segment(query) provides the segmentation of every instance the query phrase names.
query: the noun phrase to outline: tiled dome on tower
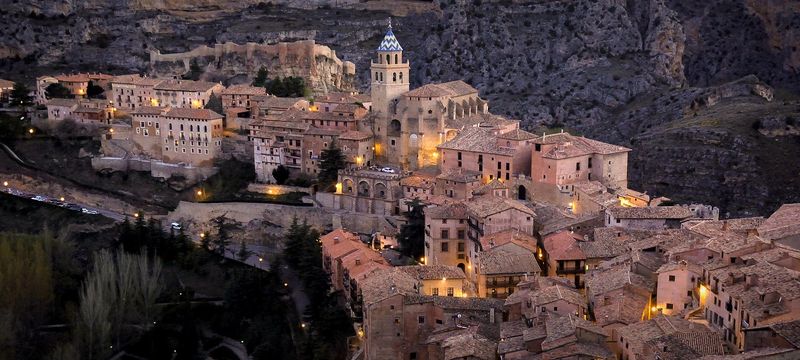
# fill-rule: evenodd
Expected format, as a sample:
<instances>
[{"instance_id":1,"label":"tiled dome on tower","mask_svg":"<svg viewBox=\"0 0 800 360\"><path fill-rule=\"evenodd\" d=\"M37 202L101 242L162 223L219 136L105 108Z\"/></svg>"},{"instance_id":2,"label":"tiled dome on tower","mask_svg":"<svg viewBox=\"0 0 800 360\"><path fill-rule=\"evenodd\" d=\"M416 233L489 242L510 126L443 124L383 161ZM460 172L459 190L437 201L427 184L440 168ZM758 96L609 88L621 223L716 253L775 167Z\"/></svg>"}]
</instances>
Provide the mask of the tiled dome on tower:
<instances>
[{"instance_id":1,"label":"tiled dome on tower","mask_svg":"<svg viewBox=\"0 0 800 360\"><path fill-rule=\"evenodd\" d=\"M376 51L404 51L393 33L391 24L389 24L387 32L385 36Z\"/></svg>"}]
</instances>

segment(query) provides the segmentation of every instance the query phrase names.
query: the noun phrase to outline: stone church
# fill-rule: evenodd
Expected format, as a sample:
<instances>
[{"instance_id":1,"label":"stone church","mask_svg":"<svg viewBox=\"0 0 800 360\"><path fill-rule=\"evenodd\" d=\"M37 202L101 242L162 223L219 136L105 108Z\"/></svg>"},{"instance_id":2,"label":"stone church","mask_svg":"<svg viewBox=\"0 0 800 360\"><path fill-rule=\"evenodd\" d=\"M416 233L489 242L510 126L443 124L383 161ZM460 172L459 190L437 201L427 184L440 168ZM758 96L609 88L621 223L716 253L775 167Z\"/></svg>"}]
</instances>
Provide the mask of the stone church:
<instances>
[{"instance_id":1,"label":"stone church","mask_svg":"<svg viewBox=\"0 0 800 360\"><path fill-rule=\"evenodd\" d=\"M403 49L389 25L387 32L377 49L377 58L371 62L371 96L376 119L374 126L375 138L375 155L383 161L400 165L406 170L414 170L424 166L436 165L438 156L436 146L452 138L466 126L475 126L483 122L488 115L488 102L478 97L478 90L462 81L430 84L411 90L409 84L410 62L403 58Z\"/></svg>"}]
</instances>

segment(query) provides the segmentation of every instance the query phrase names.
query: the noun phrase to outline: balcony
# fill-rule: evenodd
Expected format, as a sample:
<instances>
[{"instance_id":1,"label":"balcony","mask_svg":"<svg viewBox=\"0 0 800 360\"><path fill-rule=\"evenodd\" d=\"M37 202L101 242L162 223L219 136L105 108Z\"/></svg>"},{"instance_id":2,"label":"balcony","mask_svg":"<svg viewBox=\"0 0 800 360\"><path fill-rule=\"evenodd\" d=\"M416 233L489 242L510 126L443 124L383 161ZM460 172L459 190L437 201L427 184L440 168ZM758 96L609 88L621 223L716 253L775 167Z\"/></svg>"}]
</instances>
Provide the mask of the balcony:
<instances>
[{"instance_id":1,"label":"balcony","mask_svg":"<svg viewBox=\"0 0 800 360\"><path fill-rule=\"evenodd\" d=\"M559 274L581 274L585 273L585 271L583 267L566 267L562 268L557 268L556 273Z\"/></svg>"}]
</instances>

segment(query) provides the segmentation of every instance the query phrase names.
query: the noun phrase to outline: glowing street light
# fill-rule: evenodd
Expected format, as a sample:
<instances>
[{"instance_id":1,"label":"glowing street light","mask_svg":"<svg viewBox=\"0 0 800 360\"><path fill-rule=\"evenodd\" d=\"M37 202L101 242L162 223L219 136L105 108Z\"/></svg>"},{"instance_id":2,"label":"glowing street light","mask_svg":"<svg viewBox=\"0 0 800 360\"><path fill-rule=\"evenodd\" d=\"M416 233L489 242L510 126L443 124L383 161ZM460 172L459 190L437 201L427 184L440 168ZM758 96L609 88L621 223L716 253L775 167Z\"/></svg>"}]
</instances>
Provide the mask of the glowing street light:
<instances>
[{"instance_id":1,"label":"glowing street light","mask_svg":"<svg viewBox=\"0 0 800 360\"><path fill-rule=\"evenodd\" d=\"M66 199L62 196L58 199L62 202L66 201L64 200Z\"/></svg>"},{"instance_id":2,"label":"glowing street light","mask_svg":"<svg viewBox=\"0 0 800 360\"><path fill-rule=\"evenodd\" d=\"M284 287L288 287L288 283L284 283Z\"/></svg>"},{"instance_id":3,"label":"glowing street light","mask_svg":"<svg viewBox=\"0 0 800 360\"><path fill-rule=\"evenodd\" d=\"M29 131L28 129L29 134L34 134L34 130L35 131L33 128L29 128Z\"/></svg>"},{"instance_id":4,"label":"glowing street light","mask_svg":"<svg viewBox=\"0 0 800 360\"><path fill-rule=\"evenodd\" d=\"M4 181L3 184L4 187L8 187L8 182L6 181Z\"/></svg>"},{"instance_id":5,"label":"glowing street light","mask_svg":"<svg viewBox=\"0 0 800 360\"><path fill-rule=\"evenodd\" d=\"M203 193L202 190L198 190L197 193L198 196L202 196Z\"/></svg>"}]
</instances>

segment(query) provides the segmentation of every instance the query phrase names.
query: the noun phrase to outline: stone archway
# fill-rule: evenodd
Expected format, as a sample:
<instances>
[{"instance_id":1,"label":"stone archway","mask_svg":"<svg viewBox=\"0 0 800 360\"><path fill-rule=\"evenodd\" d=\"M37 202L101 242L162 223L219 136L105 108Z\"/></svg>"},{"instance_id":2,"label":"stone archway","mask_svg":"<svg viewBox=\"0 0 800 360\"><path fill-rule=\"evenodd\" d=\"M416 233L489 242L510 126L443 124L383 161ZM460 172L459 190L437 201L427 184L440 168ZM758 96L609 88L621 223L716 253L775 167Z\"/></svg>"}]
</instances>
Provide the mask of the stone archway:
<instances>
[{"instance_id":1,"label":"stone archway","mask_svg":"<svg viewBox=\"0 0 800 360\"><path fill-rule=\"evenodd\" d=\"M399 137L402 129L402 125L400 121L396 119L394 119L390 121L387 135L393 137Z\"/></svg>"},{"instance_id":2,"label":"stone archway","mask_svg":"<svg viewBox=\"0 0 800 360\"><path fill-rule=\"evenodd\" d=\"M371 192L371 188L370 184L366 181L361 180L358 184L358 188L357 193L359 197L369 197Z\"/></svg>"},{"instance_id":3,"label":"stone archway","mask_svg":"<svg viewBox=\"0 0 800 360\"><path fill-rule=\"evenodd\" d=\"M350 179L345 179L343 182L343 187L342 192L345 193L353 193L354 191L354 182Z\"/></svg>"},{"instance_id":4,"label":"stone archway","mask_svg":"<svg viewBox=\"0 0 800 360\"><path fill-rule=\"evenodd\" d=\"M518 190L517 199L520 200L527 200L527 190L523 185L519 185Z\"/></svg>"},{"instance_id":5,"label":"stone archway","mask_svg":"<svg viewBox=\"0 0 800 360\"><path fill-rule=\"evenodd\" d=\"M388 193L386 185L382 183L376 183L374 187L374 197L383 199L384 197L385 199Z\"/></svg>"},{"instance_id":6,"label":"stone archway","mask_svg":"<svg viewBox=\"0 0 800 360\"><path fill-rule=\"evenodd\" d=\"M466 268L464 263L460 263L456 266L459 268L466 274Z\"/></svg>"}]
</instances>

